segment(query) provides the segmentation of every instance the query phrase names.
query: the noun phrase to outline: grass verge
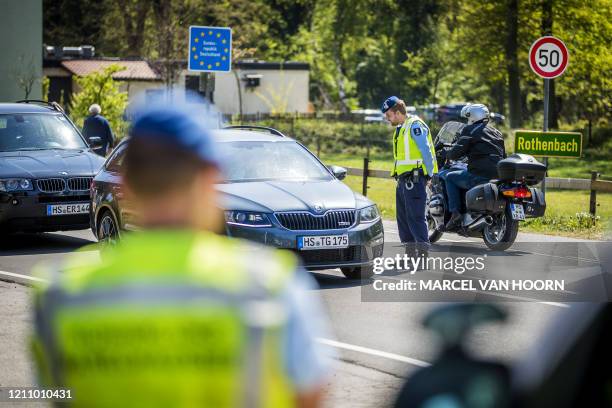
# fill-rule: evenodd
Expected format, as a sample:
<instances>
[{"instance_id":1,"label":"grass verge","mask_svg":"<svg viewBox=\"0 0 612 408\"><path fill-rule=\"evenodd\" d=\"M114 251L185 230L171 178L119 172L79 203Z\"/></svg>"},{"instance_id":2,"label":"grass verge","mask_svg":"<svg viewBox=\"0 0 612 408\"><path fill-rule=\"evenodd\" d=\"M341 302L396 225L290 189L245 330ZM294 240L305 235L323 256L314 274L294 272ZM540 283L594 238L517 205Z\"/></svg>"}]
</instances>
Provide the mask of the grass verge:
<instances>
[{"instance_id":1,"label":"grass verge","mask_svg":"<svg viewBox=\"0 0 612 408\"><path fill-rule=\"evenodd\" d=\"M540 218L527 220L521 226L521 231L590 239L600 239L604 237L605 231L610 231L612 216L612 194L597 194L598 205L596 218L591 217L588 213L589 205L589 191L549 190L546 195L547 207L545 216ZM377 203L384 219L395 219L395 181L391 180L370 178L369 182L368 197ZM344 181L352 190L362 192L362 178L355 176L348 176Z\"/></svg>"}]
</instances>

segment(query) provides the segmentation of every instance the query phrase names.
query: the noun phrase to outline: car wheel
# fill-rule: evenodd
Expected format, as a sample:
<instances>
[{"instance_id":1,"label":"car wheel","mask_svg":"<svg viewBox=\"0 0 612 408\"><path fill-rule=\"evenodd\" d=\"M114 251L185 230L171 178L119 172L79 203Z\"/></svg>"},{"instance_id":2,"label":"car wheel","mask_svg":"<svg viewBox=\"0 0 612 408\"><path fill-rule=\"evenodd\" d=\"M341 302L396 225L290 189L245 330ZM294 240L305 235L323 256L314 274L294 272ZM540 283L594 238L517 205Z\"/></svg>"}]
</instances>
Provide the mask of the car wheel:
<instances>
[{"instance_id":1,"label":"car wheel","mask_svg":"<svg viewBox=\"0 0 612 408\"><path fill-rule=\"evenodd\" d=\"M117 225L113 216L109 211L105 211L102 215L98 224L98 228L97 235L98 241L105 244L115 245L117 242L119 237L119 233Z\"/></svg>"},{"instance_id":2,"label":"car wheel","mask_svg":"<svg viewBox=\"0 0 612 408\"><path fill-rule=\"evenodd\" d=\"M340 268L345 277L349 279L369 279L373 274L373 265L366 265L368 266L354 267L348 267Z\"/></svg>"}]
</instances>

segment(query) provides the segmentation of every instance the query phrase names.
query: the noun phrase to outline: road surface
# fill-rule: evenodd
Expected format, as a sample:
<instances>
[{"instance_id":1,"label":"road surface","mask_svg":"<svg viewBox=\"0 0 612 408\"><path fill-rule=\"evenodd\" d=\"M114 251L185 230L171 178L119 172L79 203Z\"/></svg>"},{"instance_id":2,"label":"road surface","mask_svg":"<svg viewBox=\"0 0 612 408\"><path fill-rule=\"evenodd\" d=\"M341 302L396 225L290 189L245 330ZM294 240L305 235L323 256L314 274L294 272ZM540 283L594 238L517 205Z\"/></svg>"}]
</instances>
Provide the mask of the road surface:
<instances>
[{"instance_id":1,"label":"road surface","mask_svg":"<svg viewBox=\"0 0 612 408\"><path fill-rule=\"evenodd\" d=\"M323 297L332 325L333 338L319 340L324 344L337 350L340 357L336 364L336 371L328 383L327 406L389 406L406 376L420 367L426 366L435 359L438 340L421 326L422 319L438 304L431 302L362 302L362 282L345 280L338 270L312 273L321 287L315 292ZM512 362L524 357L559 311L572 305L559 302L525 302L501 296L489 298L508 311L510 319L504 324L490 324L477 328L468 340L469 349L476 355ZM22 284L0 282L0 312L3 323L0 327L0 367L8 368L0 371L0 386L25 386L33 383L32 367L27 357L27 334L30 327L29 288ZM0 238L0 280L26 283L34 265L41 262L58 262L70 252L95 241L89 230L72 232L22 235ZM521 250L491 257L500 276L511 272L516 265L539 262L543 259L567 262L557 254L533 253ZM462 251L467 254L481 254L487 252L481 240L463 238L451 234L445 235L433 251ZM394 223L385 221L385 256L390 256L399 251L397 230ZM571 242L571 239L522 234L518 237L520 242ZM380 276L381 279L401 279L403 274L400 270L389 276Z\"/></svg>"}]
</instances>

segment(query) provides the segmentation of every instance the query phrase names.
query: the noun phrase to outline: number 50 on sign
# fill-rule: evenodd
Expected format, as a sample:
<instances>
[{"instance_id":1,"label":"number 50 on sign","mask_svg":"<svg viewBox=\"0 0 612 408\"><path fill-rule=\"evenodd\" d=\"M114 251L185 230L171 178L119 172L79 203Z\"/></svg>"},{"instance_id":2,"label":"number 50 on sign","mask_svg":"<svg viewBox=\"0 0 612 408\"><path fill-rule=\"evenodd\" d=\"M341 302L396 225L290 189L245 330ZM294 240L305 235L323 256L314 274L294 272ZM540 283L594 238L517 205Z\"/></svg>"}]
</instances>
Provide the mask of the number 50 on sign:
<instances>
[{"instance_id":1,"label":"number 50 on sign","mask_svg":"<svg viewBox=\"0 0 612 408\"><path fill-rule=\"evenodd\" d=\"M569 55L567 48L562 41L555 37L550 36L546 36L540 38L533 43L530 49L529 56L529 63L532 70L541 77L547 79L555 78L563 74L568 65Z\"/></svg>"}]
</instances>

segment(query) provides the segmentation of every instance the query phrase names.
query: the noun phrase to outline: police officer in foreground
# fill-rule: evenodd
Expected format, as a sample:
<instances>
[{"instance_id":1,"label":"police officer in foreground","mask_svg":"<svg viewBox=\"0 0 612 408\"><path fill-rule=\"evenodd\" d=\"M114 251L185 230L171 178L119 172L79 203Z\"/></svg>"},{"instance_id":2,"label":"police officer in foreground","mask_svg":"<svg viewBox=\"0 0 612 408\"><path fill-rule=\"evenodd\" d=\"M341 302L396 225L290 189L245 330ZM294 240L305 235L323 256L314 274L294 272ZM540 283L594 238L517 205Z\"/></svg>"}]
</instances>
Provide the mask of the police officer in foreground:
<instances>
[{"instance_id":1,"label":"police officer in foreground","mask_svg":"<svg viewBox=\"0 0 612 408\"><path fill-rule=\"evenodd\" d=\"M445 226L447 230L455 226L461 220L461 189L467 190L475 186L497 178L497 163L506 156L503 136L500 131L489 125L490 112L484 104L468 104L461 110L461 116L467 119L467 125L462 129L458 139L450 150L446 152L446 159L457 160L464 156L468 157L468 169L450 172L446 174L446 187L451 217Z\"/></svg>"},{"instance_id":2,"label":"police officer in foreground","mask_svg":"<svg viewBox=\"0 0 612 408\"><path fill-rule=\"evenodd\" d=\"M426 196L426 183L438 170L433 143L429 129L419 117L412 115L408 115L405 102L395 96L391 96L383 104L381 109L387 119L395 128L393 139L394 167L391 174L397 181L396 196L396 211L399 234L401 242L406 246L406 254L411 255L419 255L427 252L429 245L427 222L425 216Z\"/></svg>"},{"instance_id":3,"label":"police officer in foreground","mask_svg":"<svg viewBox=\"0 0 612 408\"><path fill-rule=\"evenodd\" d=\"M72 255L59 272L48 271L52 283L38 288L35 305L35 336L33 346L42 386L71 388L73 407L252 407L318 406L329 363L315 337L327 337L326 324L318 297L306 291L314 286L312 279L297 263L294 255L214 234L223 227L222 211L218 207L219 195L213 185L221 180L220 162L208 133L194 118L175 107L164 107L141 114L133 124L124 161L123 181L133 209L139 213L142 230L124 236L117 246L104 249L100 260L90 251Z\"/></svg>"}]
</instances>

